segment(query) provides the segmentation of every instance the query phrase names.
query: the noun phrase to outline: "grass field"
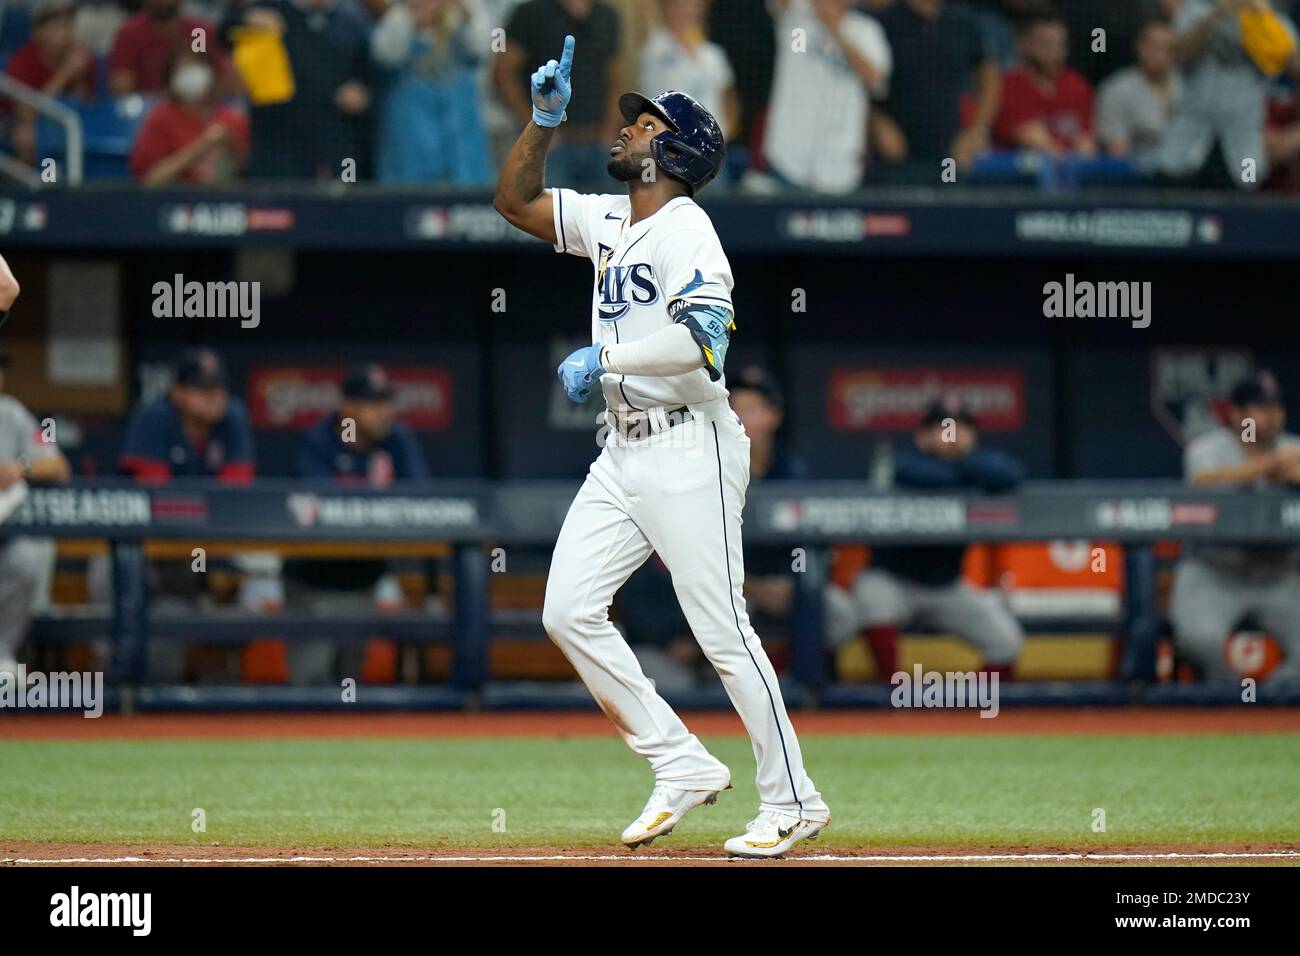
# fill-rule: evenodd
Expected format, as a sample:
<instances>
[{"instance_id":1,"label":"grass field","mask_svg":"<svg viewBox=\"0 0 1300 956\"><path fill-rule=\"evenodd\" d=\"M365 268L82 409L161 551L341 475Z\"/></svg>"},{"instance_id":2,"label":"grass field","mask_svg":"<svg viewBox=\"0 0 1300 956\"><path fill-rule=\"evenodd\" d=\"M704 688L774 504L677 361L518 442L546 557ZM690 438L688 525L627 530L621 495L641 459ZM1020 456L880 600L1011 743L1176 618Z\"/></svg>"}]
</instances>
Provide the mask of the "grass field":
<instances>
[{"instance_id":1,"label":"grass field","mask_svg":"<svg viewBox=\"0 0 1300 956\"><path fill-rule=\"evenodd\" d=\"M616 847L618 834L640 809L652 784L646 765L614 737L386 739L0 740L0 841L255 847ZM819 847L962 846L1055 847L1300 843L1300 735L1274 734L968 736L807 734L803 742L807 765L835 813ZM714 806L696 811L655 850L711 846L738 832L757 809L751 747L743 736L704 736L705 744L732 768L735 787ZM196 807L206 813L206 833L190 829ZM1093 831L1095 808L1105 812L1105 832Z\"/></svg>"}]
</instances>

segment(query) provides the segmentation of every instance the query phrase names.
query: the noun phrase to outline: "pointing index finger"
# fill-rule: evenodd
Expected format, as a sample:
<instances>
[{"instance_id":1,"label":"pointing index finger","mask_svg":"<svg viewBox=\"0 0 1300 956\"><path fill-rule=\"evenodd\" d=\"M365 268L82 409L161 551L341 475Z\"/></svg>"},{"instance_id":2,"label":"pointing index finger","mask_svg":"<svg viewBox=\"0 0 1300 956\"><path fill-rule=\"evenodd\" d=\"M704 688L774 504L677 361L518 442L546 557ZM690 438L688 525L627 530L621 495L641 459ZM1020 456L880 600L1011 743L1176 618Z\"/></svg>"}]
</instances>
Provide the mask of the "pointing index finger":
<instances>
[{"instance_id":1,"label":"pointing index finger","mask_svg":"<svg viewBox=\"0 0 1300 956\"><path fill-rule=\"evenodd\" d=\"M575 38L571 35L566 35L562 55L559 64L560 71L567 80L570 76L571 67L575 43Z\"/></svg>"}]
</instances>

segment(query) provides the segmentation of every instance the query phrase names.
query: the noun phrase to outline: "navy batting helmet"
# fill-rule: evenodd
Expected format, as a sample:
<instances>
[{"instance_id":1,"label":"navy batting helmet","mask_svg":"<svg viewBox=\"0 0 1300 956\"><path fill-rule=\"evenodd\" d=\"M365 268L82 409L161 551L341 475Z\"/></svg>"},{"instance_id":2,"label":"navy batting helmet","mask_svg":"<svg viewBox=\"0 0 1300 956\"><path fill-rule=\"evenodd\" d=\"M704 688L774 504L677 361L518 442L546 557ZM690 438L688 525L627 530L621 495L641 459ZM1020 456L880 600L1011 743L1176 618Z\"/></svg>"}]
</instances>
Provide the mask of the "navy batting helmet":
<instances>
[{"instance_id":1,"label":"navy batting helmet","mask_svg":"<svg viewBox=\"0 0 1300 956\"><path fill-rule=\"evenodd\" d=\"M655 137L651 144L652 154L658 166L668 175L685 183L693 194L713 180L721 169L725 158L725 142L719 125L711 113L689 95L678 91L667 91L650 98L635 92L623 94L619 100L619 108L624 118L631 124L644 111L660 118L670 128Z\"/></svg>"}]
</instances>

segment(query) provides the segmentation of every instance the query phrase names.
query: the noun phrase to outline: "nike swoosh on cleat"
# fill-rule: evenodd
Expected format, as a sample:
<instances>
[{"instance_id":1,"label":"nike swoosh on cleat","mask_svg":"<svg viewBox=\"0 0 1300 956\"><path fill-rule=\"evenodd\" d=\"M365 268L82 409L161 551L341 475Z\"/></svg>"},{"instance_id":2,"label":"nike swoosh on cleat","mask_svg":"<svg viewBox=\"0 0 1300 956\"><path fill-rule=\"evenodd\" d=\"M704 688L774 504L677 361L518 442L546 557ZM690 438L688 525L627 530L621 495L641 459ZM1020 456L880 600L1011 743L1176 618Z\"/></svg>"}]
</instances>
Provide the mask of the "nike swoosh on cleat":
<instances>
[{"instance_id":1,"label":"nike swoosh on cleat","mask_svg":"<svg viewBox=\"0 0 1300 956\"><path fill-rule=\"evenodd\" d=\"M760 842L746 841L746 845L752 848L771 848L776 846L790 836L798 828L797 824L787 829L783 830L778 828L777 832L778 836L778 840L769 842Z\"/></svg>"}]
</instances>

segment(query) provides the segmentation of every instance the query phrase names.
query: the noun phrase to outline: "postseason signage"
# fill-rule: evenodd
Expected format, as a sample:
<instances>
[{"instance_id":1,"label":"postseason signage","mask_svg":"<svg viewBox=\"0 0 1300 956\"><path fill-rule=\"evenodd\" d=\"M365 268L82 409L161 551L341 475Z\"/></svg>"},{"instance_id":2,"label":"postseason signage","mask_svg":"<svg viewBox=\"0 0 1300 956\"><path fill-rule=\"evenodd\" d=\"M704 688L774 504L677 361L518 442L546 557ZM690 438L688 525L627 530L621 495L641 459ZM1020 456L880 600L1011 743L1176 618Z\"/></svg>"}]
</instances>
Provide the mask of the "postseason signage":
<instances>
[{"instance_id":1,"label":"postseason signage","mask_svg":"<svg viewBox=\"0 0 1300 956\"><path fill-rule=\"evenodd\" d=\"M567 482L456 482L403 483L381 493L267 478L252 487L229 487L210 482L182 482L143 489L119 482L100 486L33 489L0 527L0 533L138 540L144 538L298 540L412 540L554 542L575 487ZM993 496L871 491L861 482L756 482L747 492L746 542L797 545L841 541L936 544L1002 540L1041 541L1072 538L1148 542L1164 539L1300 545L1300 493L1207 493L1176 483L1031 483L1015 494Z\"/></svg>"},{"instance_id":2,"label":"postseason signage","mask_svg":"<svg viewBox=\"0 0 1300 956\"><path fill-rule=\"evenodd\" d=\"M878 539L885 536L921 537L950 535L961 536L967 528L967 510L965 501L960 498L933 496L904 497L882 496L840 497L807 496L766 501L759 507L758 526L775 533L838 537L856 535Z\"/></svg>"},{"instance_id":3,"label":"postseason signage","mask_svg":"<svg viewBox=\"0 0 1300 956\"><path fill-rule=\"evenodd\" d=\"M145 490L127 489L52 488L31 490L9 519L9 524L33 529L75 527L92 529L99 528L141 528L150 526L152 516L150 495Z\"/></svg>"},{"instance_id":4,"label":"postseason signage","mask_svg":"<svg viewBox=\"0 0 1300 956\"><path fill-rule=\"evenodd\" d=\"M871 543L959 543L985 540L1022 541L1104 537L1125 542L1152 542L1163 538L1249 544L1300 542L1300 494L1201 494L1171 482L1167 493L1108 494L1099 489L1105 484L1049 483L1028 486L1020 494L995 496L866 493L855 483L777 483L752 485L746 515L746 542L782 543L852 541Z\"/></svg>"},{"instance_id":5,"label":"postseason signage","mask_svg":"<svg viewBox=\"0 0 1300 956\"><path fill-rule=\"evenodd\" d=\"M476 541L493 533L484 520L492 498L480 490L452 494L430 485L385 492L305 490L301 484L272 481L250 488L225 487L211 483L176 482L154 488L122 487L33 489L0 527L0 539L7 534L39 534L70 537L85 536L138 540L144 538L220 539L225 538L343 540L376 537L383 539L435 538Z\"/></svg>"}]
</instances>

